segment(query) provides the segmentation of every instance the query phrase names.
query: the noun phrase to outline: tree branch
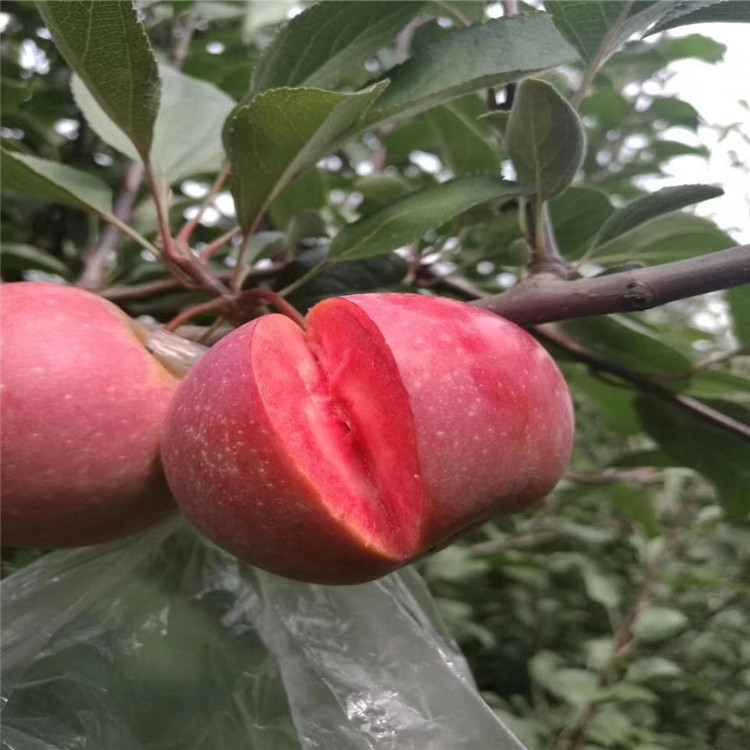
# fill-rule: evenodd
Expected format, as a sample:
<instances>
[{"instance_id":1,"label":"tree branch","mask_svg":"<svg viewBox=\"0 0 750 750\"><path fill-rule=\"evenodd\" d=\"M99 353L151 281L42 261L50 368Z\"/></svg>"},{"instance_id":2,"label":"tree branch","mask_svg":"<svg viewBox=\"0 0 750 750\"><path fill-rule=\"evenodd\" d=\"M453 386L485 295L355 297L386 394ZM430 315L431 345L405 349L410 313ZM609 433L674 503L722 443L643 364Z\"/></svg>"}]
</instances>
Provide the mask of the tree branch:
<instances>
[{"instance_id":1,"label":"tree branch","mask_svg":"<svg viewBox=\"0 0 750 750\"><path fill-rule=\"evenodd\" d=\"M94 291L98 290L102 287L121 234L121 229L115 225L109 223L99 236L99 241L90 251L86 259L84 271L78 283L81 287ZM134 202L142 181L144 173L143 165L139 163L130 163L125 171L123 182L123 188L114 205L113 212L114 217L124 223L129 222Z\"/></svg>"},{"instance_id":2,"label":"tree branch","mask_svg":"<svg viewBox=\"0 0 750 750\"><path fill-rule=\"evenodd\" d=\"M613 374L641 390L652 394L696 416L712 423L750 441L750 426L727 415L690 396L675 393L662 385L653 382L647 373L640 373L609 362L582 344L563 335L553 326L546 325L533 328L533 332L543 340L548 341L593 369Z\"/></svg>"},{"instance_id":3,"label":"tree branch","mask_svg":"<svg viewBox=\"0 0 750 750\"><path fill-rule=\"evenodd\" d=\"M609 275L572 281L564 281L551 276L533 277L502 294L489 296L479 300L475 304L523 326L532 325L580 317L645 310L677 300L750 283L750 244L677 262Z\"/></svg>"}]
</instances>

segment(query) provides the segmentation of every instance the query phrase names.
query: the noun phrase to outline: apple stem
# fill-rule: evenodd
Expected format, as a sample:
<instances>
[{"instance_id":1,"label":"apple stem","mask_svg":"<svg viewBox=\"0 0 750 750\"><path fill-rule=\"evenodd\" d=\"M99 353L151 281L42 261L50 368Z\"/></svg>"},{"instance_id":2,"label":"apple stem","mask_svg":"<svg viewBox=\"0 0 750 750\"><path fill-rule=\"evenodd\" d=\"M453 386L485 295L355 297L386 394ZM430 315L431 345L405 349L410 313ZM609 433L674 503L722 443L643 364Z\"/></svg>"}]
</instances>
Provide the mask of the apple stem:
<instances>
[{"instance_id":1,"label":"apple stem","mask_svg":"<svg viewBox=\"0 0 750 750\"><path fill-rule=\"evenodd\" d=\"M267 288L260 287L253 289L244 291L239 295L237 308L241 309L246 308L246 303L249 303L254 310L260 303L267 303L275 307L279 312L292 320L300 326L303 330L307 330L307 322L304 316L292 305L279 294Z\"/></svg>"},{"instance_id":2,"label":"apple stem","mask_svg":"<svg viewBox=\"0 0 750 750\"><path fill-rule=\"evenodd\" d=\"M230 303L226 298L219 298L187 308L172 319L164 327L164 331L173 332L182 325L201 314L216 314L220 315L225 314Z\"/></svg>"}]
</instances>

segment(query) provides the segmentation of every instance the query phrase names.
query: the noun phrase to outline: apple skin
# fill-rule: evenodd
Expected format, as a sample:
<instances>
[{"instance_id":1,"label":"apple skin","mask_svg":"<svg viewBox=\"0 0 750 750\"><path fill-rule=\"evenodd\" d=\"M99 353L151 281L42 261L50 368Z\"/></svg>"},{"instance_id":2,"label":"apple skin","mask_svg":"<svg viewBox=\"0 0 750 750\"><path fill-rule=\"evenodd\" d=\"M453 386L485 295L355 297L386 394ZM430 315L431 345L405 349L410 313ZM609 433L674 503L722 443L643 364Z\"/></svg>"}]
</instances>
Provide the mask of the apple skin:
<instances>
[{"instance_id":1,"label":"apple skin","mask_svg":"<svg viewBox=\"0 0 750 750\"><path fill-rule=\"evenodd\" d=\"M467 304L435 297L395 294L370 294L328 299L309 311L305 330L281 315L267 315L236 330L212 348L181 384L166 419L161 451L168 480L181 510L212 540L235 555L269 571L299 580L330 584L352 584L374 579L450 541L454 536L497 515L523 509L546 495L562 476L571 454L574 425L570 393L552 358L529 334L506 320Z\"/></svg>"},{"instance_id":2,"label":"apple skin","mask_svg":"<svg viewBox=\"0 0 750 750\"><path fill-rule=\"evenodd\" d=\"M139 340L140 328L112 303L81 289L54 284L19 282L0 286L0 327L2 338L0 413L2 420L0 447L2 490L2 543L17 546L50 548L89 545L128 535L153 523L175 508L157 455L165 415L178 383L151 355Z\"/></svg>"}]
</instances>

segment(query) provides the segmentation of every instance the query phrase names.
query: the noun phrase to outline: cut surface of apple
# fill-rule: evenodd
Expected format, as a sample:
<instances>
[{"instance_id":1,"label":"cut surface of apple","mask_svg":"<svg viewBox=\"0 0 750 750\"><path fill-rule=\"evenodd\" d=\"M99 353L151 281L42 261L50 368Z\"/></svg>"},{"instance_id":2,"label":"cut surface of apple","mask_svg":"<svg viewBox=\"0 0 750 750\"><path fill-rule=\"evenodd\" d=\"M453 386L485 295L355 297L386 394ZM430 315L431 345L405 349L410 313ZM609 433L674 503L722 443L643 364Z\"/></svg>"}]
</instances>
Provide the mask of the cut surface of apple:
<instances>
[{"instance_id":1,"label":"cut surface of apple","mask_svg":"<svg viewBox=\"0 0 750 750\"><path fill-rule=\"evenodd\" d=\"M240 557L280 575L321 583L353 583L373 579L415 558L468 527L497 514L522 508L546 494L561 476L569 456L573 424L569 393L553 361L533 338L509 322L463 303L415 295L377 294L336 298L322 302L309 311L306 330L282 315L267 315L237 330L216 345L190 373L177 392L166 423L162 452L169 483L184 512L214 541Z\"/></svg>"}]
</instances>

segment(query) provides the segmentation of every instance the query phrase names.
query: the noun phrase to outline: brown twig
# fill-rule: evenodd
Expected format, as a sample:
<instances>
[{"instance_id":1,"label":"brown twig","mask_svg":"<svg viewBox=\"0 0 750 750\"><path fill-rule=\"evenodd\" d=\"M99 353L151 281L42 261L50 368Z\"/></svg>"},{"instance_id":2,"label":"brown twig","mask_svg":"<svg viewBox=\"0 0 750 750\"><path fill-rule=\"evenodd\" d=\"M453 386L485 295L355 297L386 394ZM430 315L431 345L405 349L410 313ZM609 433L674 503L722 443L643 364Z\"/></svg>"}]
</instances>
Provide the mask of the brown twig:
<instances>
[{"instance_id":1,"label":"brown twig","mask_svg":"<svg viewBox=\"0 0 750 750\"><path fill-rule=\"evenodd\" d=\"M184 242L189 243L194 231L199 224L205 212L211 205L218 194L222 190L231 170L231 164L226 164L221 170L209 192L205 197L195 216L186 223L178 233L177 238Z\"/></svg>"},{"instance_id":2,"label":"brown twig","mask_svg":"<svg viewBox=\"0 0 750 750\"><path fill-rule=\"evenodd\" d=\"M601 669L599 675L599 685L604 689L616 683L619 666L632 650L636 643L635 627L639 616L650 604L669 552L673 549L691 506L689 502L683 502L677 513L677 516L669 527L665 542L660 551L651 558L646 566L642 582L634 600L614 635L613 653ZM564 731L555 744L555 748L564 747L568 750L581 750L585 745L588 728L602 706L598 703L590 703L579 717L576 723L570 730Z\"/></svg>"},{"instance_id":3,"label":"brown twig","mask_svg":"<svg viewBox=\"0 0 750 750\"><path fill-rule=\"evenodd\" d=\"M732 418L725 414L692 397L675 393L663 386L649 380L647 375L609 362L582 344L565 336L553 326L545 325L533 328L533 332L543 340L546 340L595 370L610 373L633 385L638 389L652 394L696 416L708 421L750 441L750 426Z\"/></svg>"},{"instance_id":4,"label":"brown twig","mask_svg":"<svg viewBox=\"0 0 750 750\"><path fill-rule=\"evenodd\" d=\"M117 286L98 292L101 296L118 303L148 298L164 296L185 289L185 284L174 279L165 279L157 281L131 286ZM286 263L278 263L268 268L251 270L246 277L246 281L249 279L255 282L259 282L274 278L289 264ZM220 281L225 282L229 280L230 272L215 274Z\"/></svg>"},{"instance_id":5,"label":"brown twig","mask_svg":"<svg viewBox=\"0 0 750 750\"><path fill-rule=\"evenodd\" d=\"M87 256L83 273L79 280L78 285L86 289L97 291L102 288L111 258L116 248L121 235L121 229L109 223L99 236L98 242L92 247ZM130 219L133 205L144 175L144 166L140 163L130 163L125 171L123 182L123 187L114 204L112 213L120 222L127 223Z\"/></svg>"},{"instance_id":6,"label":"brown twig","mask_svg":"<svg viewBox=\"0 0 750 750\"><path fill-rule=\"evenodd\" d=\"M531 278L502 294L487 296L475 303L520 325L526 326L580 317L645 310L677 300L750 283L750 245L745 245L672 263L587 279L565 281L551 277Z\"/></svg>"}]
</instances>

